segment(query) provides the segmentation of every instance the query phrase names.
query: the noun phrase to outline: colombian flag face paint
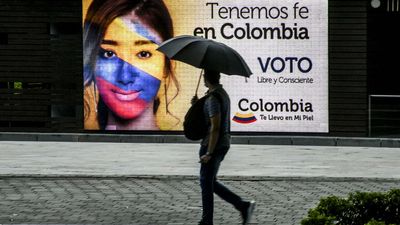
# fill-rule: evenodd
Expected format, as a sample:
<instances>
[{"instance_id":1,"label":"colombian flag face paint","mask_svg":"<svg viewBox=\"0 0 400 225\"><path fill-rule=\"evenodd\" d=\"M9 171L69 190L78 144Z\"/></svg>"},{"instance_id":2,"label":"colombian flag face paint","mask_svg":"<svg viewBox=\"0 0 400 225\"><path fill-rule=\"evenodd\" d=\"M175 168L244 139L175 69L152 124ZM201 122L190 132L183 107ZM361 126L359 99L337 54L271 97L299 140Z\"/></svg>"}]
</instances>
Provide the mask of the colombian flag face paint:
<instances>
[{"instance_id":1,"label":"colombian flag face paint","mask_svg":"<svg viewBox=\"0 0 400 225\"><path fill-rule=\"evenodd\" d=\"M157 95L164 72L165 58L161 52L156 51L160 39L154 31L147 29L141 22L134 22L119 17L112 22L107 29L101 45L101 49L97 58L95 72L98 90L104 102L115 115L123 119L133 119L140 115L149 105Z\"/></svg>"}]
</instances>

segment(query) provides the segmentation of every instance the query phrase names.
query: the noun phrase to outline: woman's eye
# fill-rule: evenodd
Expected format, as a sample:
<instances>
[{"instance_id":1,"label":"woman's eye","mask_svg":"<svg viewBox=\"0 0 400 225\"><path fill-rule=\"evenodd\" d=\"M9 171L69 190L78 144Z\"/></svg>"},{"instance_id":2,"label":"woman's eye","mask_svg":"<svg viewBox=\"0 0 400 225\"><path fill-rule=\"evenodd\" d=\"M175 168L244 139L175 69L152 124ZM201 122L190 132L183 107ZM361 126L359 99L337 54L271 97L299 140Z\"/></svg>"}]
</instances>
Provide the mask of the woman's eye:
<instances>
[{"instance_id":1,"label":"woman's eye","mask_svg":"<svg viewBox=\"0 0 400 225\"><path fill-rule=\"evenodd\" d=\"M140 52L136 55L140 58L147 59L145 58L150 58L152 55L150 52L146 51L142 51Z\"/></svg>"},{"instance_id":2,"label":"woman's eye","mask_svg":"<svg viewBox=\"0 0 400 225\"><path fill-rule=\"evenodd\" d=\"M111 58L117 55L113 52L111 51L104 51L103 53L103 57L107 58Z\"/></svg>"}]
</instances>

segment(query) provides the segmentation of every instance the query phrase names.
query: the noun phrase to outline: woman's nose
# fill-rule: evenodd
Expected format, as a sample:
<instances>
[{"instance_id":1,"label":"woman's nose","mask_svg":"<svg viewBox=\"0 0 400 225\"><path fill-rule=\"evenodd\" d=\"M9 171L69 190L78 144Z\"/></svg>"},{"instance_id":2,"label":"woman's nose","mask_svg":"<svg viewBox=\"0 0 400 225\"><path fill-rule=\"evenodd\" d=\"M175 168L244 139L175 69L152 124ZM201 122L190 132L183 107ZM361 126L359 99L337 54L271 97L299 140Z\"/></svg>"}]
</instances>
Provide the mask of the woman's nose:
<instances>
[{"instance_id":1,"label":"woman's nose","mask_svg":"<svg viewBox=\"0 0 400 225\"><path fill-rule=\"evenodd\" d=\"M132 84L134 83L137 76L138 76L137 72L132 65L124 61L123 61L118 74L117 81L118 82L121 84L125 85Z\"/></svg>"}]
</instances>

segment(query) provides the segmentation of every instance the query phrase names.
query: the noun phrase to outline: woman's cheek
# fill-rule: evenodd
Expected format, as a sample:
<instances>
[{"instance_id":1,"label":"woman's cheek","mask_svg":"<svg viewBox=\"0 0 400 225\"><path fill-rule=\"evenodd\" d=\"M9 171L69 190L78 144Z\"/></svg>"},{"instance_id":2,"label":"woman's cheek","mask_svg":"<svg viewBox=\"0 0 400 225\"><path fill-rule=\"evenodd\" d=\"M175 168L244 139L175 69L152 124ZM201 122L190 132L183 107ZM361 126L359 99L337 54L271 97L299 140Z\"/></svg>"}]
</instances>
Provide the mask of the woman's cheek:
<instances>
[{"instance_id":1,"label":"woman's cheek","mask_svg":"<svg viewBox=\"0 0 400 225\"><path fill-rule=\"evenodd\" d=\"M162 80L164 77L165 60L164 56L157 53L153 53L155 54L152 54L151 58L139 60L137 60L136 66L147 73L160 80Z\"/></svg>"},{"instance_id":2,"label":"woman's cheek","mask_svg":"<svg viewBox=\"0 0 400 225\"><path fill-rule=\"evenodd\" d=\"M143 90L140 96L140 98L146 101L147 102L153 101L157 95L160 87L161 81L153 76L154 75L146 75L148 74L141 76L142 78Z\"/></svg>"},{"instance_id":3,"label":"woman's cheek","mask_svg":"<svg viewBox=\"0 0 400 225\"><path fill-rule=\"evenodd\" d=\"M96 73L95 71L96 76L99 76L108 81L114 83L117 76L118 69L118 65L117 63L112 61L113 60L98 60L98 62L96 64Z\"/></svg>"}]
</instances>

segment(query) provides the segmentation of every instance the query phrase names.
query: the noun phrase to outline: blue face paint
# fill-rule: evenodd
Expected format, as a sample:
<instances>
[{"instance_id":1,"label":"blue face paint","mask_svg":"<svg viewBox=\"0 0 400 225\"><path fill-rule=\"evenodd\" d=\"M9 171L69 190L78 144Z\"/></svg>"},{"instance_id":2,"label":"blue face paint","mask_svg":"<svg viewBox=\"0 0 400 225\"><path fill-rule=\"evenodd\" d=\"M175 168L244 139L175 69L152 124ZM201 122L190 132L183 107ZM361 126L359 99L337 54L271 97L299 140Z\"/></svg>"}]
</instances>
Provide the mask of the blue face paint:
<instances>
[{"instance_id":1,"label":"blue face paint","mask_svg":"<svg viewBox=\"0 0 400 225\"><path fill-rule=\"evenodd\" d=\"M97 60L95 72L96 76L101 78L115 86L118 90L113 90L114 92L121 93L140 92L139 98L147 102L153 101L158 92L160 85L161 81L153 76L126 62L114 55L104 50L101 50Z\"/></svg>"},{"instance_id":2,"label":"blue face paint","mask_svg":"<svg viewBox=\"0 0 400 225\"><path fill-rule=\"evenodd\" d=\"M139 22L133 21L128 22L124 20L125 25L135 32L142 36L158 45L160 45L162 41L152 32L145 26L143 24Z\"/></svg>"}]
</instances>

